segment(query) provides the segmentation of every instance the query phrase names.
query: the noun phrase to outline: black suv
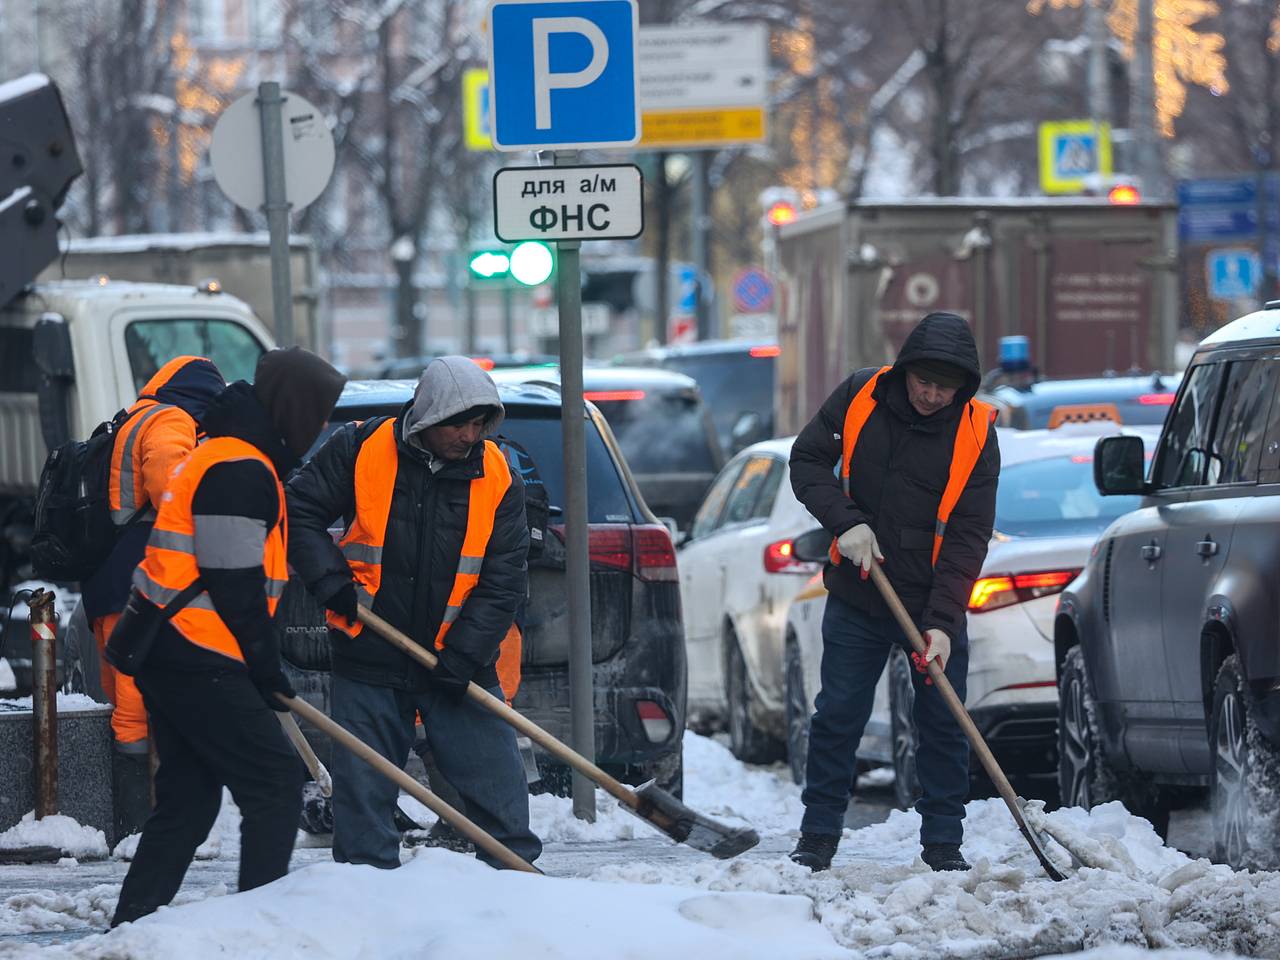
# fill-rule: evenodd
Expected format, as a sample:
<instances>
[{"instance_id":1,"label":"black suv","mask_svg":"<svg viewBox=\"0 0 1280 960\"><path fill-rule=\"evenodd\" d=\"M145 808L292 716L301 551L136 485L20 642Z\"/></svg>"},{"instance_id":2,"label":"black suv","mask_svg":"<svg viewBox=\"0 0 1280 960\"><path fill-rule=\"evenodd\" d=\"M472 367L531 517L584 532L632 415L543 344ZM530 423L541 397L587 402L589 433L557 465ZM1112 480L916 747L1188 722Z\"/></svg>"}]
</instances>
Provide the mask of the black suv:
<instances>
[{"instance_id":1,"label":"black suv","mask_svg":"<svg viewBox=\"0 0 1280 960\"><path fill-rule=\"evenodd\" d=\"M594 678L596 763L608 772L631 784L655 778L662 787L678 792L682 785L682 740L686 709L686 668L683 625L674 550L668 530L647 511L602 415L588 406L586 432ZM513 707L564 741L570 741L568 664L569 636L561 509L564 493L559 394L546 386L499 386L506 417L498 432L521 446L534 462L521 470L535 470L549 493L551 516L543 555L530 561L530 596L525 619L521 686ZM329 644L323 611L295 576L282 597L276 617L290 679L302 696L327 713L329 684ZM414 381L349 381L333 413L331 430L346 422L396 414L413 393ZM538 765L553 788L568 789L567 771L539 752ZM322 734L307 730L322 759L329 755L330 745Z\"/></svg>"},{"instance_id":2,"label":"black suv","mask_svg":"<svg viewBox=\"0 0 1280 960\"><path fill-rule=\"evenodd\" d=\"M1140 437L1110 437L1099 441L1094 458L1095 481L1102 494L1142 495L1142 507L1119 518L1102 534L1085 569L1062 595L1054 625L1059 685L1059 777L1063 804L1088 806L1117 798L1164 830L1170 803L1208 787L1212 797L1215 857L1236 866L1274 864L1280 855L1280 588L1280 355L1280 300L1219 330L1202 343L1185 375L1147 474Z\"/></svg>"}]
</instances>

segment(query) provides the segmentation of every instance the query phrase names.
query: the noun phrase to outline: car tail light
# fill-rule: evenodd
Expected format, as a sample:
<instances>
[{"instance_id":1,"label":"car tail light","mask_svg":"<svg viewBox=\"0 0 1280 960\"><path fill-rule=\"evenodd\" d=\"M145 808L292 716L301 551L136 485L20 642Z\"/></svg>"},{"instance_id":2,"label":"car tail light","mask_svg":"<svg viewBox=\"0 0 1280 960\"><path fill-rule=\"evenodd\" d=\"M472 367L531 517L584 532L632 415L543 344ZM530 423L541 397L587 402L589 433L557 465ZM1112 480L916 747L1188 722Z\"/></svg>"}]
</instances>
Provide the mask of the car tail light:
<instances>
[{"instance_id":1,"label":"car tail light","mask_svg":"<svg viewBox=\"0 0 1280 960\"><path fill-rule=\"evenodd\" d=\"M1153 393L1138 396L1138 403L1145 406L1155 405L1158 406L1166 406L1173 404L1175 397L1175 393Z\"/></svg>"},{"instance_id":2,"label":"car tail light","mask_svg":"<svg viewBox=\"0 0 1280 960\"><path fill-rule=\"evenodd\" d=\"M658 582L678 580L675 552L670 534L665 526L638 526L633 529L633 537L635 560L635 571L639 579Z\"/></svg>"},{"instance_id":3,"label":"car tail light","mask_svg":"<svg viewBox=\"0 0 1280 960\"><path fill-rule=\"evenodd\" d=\"M484 371L492 371L496 365L495 361L489 357L472 357L471 360Z\"/></svg>"},{"instance_id":4,"label":"car tail light","mask_svg":"<svg viewBox=\"0 0 1280 960\"><path fill-rule=\"evenodd\" d=\"M670 737L673 727L673 722L663 707L654 701L646 700L638 700L635 704L637 714L640 720L647 738L654 743L664 742Z\"/></svg>"},{"instance_id":5,"label":"car tail light","mask_svg":"<svg viewBox=\"0 0 1280 960\"><path fill-rule=\"evenodd\" d=\"M769 358L781 356L781 347L777 345L764 345L750 348L749 353L750 357L755 358Z\"/></svg>"},{"instance_id":6,"label":"car tail light","mask_svg":"<svg viewBox=\"0 0 1280 960\"><path fill-rule=\"evenodd\" d=\"M763 558L764 568L767 573L780 573L803 574L811 572L814 564L797 560L794 555L794 542L791 537L768 544L764 549Z\"/></svg>"},{"instance_id":7,"label":"car tail light","mask_svg":"<svg viewBox=\"0 0 1280 960\"><path fill-rule=\"evenodd\" d=\"M604 390L584 391L584 399L593 402L616 402L639 401L645 398L645 390Z\"/></svg>"},{"instance_id":8,"label":"car tail light","mask_svg":"<svg viewBox=\"0 0 1280 960\"><path fill-rule=\"evenodd\" d=\"M588 532L589 556L591 563L621 570L631 570L632 558L630 527L623 525L591 524Z\"/></svg>"},{"instance_id":9,"label":"car tail light","mask_svg":"<svg viewBox=\"0 0 1280 960\"><path fill-rule=\"evenodd\" d=\"M1080 572L1076 569L985 577L978 579L971 590L968 607L971 612L984 612L1058 593Z\"/></svg>"}]
</instances>

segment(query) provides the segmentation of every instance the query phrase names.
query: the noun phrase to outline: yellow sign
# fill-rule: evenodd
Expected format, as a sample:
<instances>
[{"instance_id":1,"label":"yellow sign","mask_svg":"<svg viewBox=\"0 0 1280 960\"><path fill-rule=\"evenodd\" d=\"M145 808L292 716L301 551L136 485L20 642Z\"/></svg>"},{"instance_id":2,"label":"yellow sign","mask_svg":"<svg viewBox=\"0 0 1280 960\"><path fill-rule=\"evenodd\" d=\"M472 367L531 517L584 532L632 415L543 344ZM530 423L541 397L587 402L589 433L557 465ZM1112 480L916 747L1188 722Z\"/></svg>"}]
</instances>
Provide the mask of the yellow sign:
<instances>
[{"instance_id":1,"label":"yellow sign","mask_svg":"<svg viewBox=\"0 0 1280 960\"><path fill-rule=\"evenodd\" d=\"M473 151L488 151L493 149L490 133L490 102L488 78L488 70L484 68L470 68L464 71L462 82L464 125L464 142L467 149Z\"/></svg>"},{"instance_id":2,"label":"yellow sign","mask_svg":"<svg viewBox=\"0 0 1280 960\"><path fill-rule=\"evenodd\" d=\"M669 147L683 147L764 141L766 131L764 107L742 107L699 110L642 110L642 132L639 147L644 148Z\"/></svg>"},{"instance_id":3,"label":"yellow sign","mask_svg":"<svg viewBox=\"0 0 1280 960\"><path fill-rule=\"evenodd\" d=\"M1046 194L1078 194L1085 191L1091 178L1106 177L1112 173L1111 129L1108 124L1096 124L1088 119L1040 123L1039 131L1040 185Z\"/></svg>"}]
</instances>

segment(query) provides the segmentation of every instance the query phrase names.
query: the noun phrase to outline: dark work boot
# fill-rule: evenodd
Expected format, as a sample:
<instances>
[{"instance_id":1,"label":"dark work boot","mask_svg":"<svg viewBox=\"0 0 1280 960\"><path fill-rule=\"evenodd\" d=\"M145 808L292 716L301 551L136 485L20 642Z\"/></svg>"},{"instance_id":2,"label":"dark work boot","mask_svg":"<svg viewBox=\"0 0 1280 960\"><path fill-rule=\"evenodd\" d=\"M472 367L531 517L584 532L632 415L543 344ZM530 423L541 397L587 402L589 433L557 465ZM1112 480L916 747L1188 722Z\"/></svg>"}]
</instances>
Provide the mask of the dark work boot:
<instances>
[{"instance_id":1,"label":"dark work boot","mask_svg":"<svg viewBox=\"0 0 1280 960\"><path fill-rule=\"evenodd\" d=\"M815 872L827 870L830 866L840 839L837 835L802 832L796 847L790 855L791 860Z\"/></svg>"},{"instance_id":2,"label":"dark work boot","mask_svg":"<svg viewBox=\"0 0 1280 960\"><path fill-rule=\"evenodd\" d=\"M967 871L971 869L970 864L963 857L959 844L924 844L921 859L934 871Z\"/></svg>"},{"instance_id":3,"label":"dark work boot","mask_svg":"<svg viewBox=\"0 0 1280 960\"><path fill-rule=\"evenodd\" d=\"M114 817L115 843L132 834L140 832L151 813L151 779L147 740L127 743L115 742L112 754L112 790Z\"/></svg>"}]
</instances>

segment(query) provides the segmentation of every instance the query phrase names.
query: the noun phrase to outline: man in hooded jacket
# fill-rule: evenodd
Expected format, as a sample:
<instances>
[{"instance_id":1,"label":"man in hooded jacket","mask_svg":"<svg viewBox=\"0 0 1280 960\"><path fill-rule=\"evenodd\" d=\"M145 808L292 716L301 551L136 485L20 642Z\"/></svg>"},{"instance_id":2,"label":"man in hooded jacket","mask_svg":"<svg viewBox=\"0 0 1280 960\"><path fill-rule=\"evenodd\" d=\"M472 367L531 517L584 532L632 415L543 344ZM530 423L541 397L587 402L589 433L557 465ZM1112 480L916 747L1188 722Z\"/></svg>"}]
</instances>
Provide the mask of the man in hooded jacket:
<instances>
[{"instance_id":1,"label":"man in hooded jacket","mask_svg":"<svg viewBox=\"0 0 1280 960\"><path fill-rule=\"evenodd\" d=\"M142 561L151 528L172 468L194 449L201 419L209 402L225 388L223 377L211 360L194 356L179 356L164 364L145 385L114 441L108 492L112 520L121 534L105 563L82 583L82 602L99 648L102 689L113 706L111 721L113 735L112 776L116 834L118 838L139 831L151 810L148 723L142 697L131 677L115 670L101 654L128 598L133 569Z\"/></svg>"},{"instance_id":2,"label":"man in hooded jacket","mask_svg":"<svg viewBox=\"0 0 1280 960\"><path fill-rule=\"evenodd\" d=\"M397 416L352 423L336 431L289 484L290 562L314 595L327 606L332 650L332 717L394 764L403 765L413 744L418 715L439 770L463 798L466 815L525 860L532 861L542 852L539 839L530 831L526 779L513 731L503 720L464 697L470 681L502 699L497 665L501 647L527 589L528 532L522 480L490 437L505 415L497 389L489 375L467 357L433 359L422 373L414 395ZM338 753L333 759L333 855L336 861L398 867L400 835L393 824L398 789L353 755ZM439 665L430 672L356 620L359 602L438 657ZM341 518L345 533L336 545L327 530ZM479 859L497 865L485 851L477 851Z\"/></svg>"},{"instance_id":3,"label":"man in hooded jacket","mask_svg":"<svg viewBox=\"0 0 1280 960\"><path fill-rule=\"evenodd\" d=\"M147 821L120 894L112 926L147 915L173 899L198 846L206 838L220 810L223 785L229 789L242 817L239 890L250 890L286 874L301 807L302 765L272 712L287 709L275 695L295 696L282 665L271 617L287 579L287 530L282 482L320 433L346 379L322 359L298 347L264 353L257 366L254 385L237 380L210 402L201 423L209 437L172 471L118 632L126 632L163 606L165 618L136 677L149 715L160 763L155 779L156 808Z\"/></svg>"},{"instance_id":4,"label":"man in hooded jacket","mask_svg":"<svg viewBox=\"0 0 1280 960\"><path fill-rule=\"evenodd\" d=\"M824 616L821 686L811 724L801 837L791 859L814 870L827 869L836 850L856 775L856 750L872 708L874 690L893 643L912 649L868 575L871 563L879 563L929 645L923 658L916 657L914 717L918 738L922 858L934 870L968 870L961 852L962 823L969 782L968 743L924 669L936 657L962 702L965 696L968 658L966 603L984 561L992 532L1000 461L991 407L973 399L980 381L979 353L967 323L954 314L932 313L910 332L893 367L859 369L838 387L796 439L790 459L791 482L797 498L835 539L823 578L829 594Z\"/></svg>"}]
</instances>

